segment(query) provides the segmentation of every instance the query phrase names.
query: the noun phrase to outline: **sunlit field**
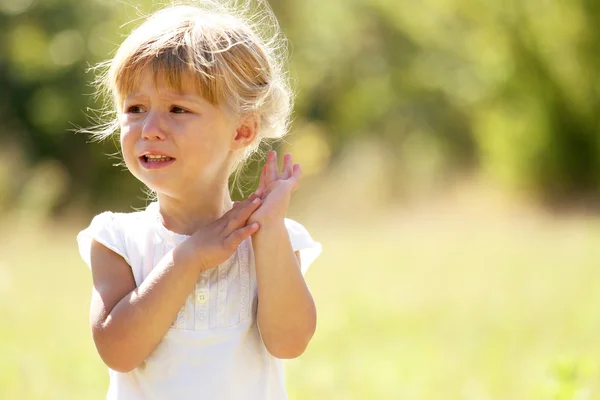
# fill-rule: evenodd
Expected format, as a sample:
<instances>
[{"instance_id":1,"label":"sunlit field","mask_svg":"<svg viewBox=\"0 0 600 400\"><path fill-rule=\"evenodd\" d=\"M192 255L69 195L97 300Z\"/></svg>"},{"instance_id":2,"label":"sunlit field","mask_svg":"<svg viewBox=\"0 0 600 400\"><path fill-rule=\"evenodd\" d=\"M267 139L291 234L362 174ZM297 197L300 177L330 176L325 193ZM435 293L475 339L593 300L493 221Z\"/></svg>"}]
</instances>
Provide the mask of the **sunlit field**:
<instances>
[{"instance_id":1,"label":"sunlit field","mask_svg":"<svg viewBox=\"0 0 600 400\"><path fill-rule=\"evenodd\" d=\"M304 221L314 237L323 243L324 252L306 275L319 309L318 331L306 353L300 358L287 363L287 385L292 399L600 399L600 219L574 216L556 218L530 211L481 212L467 208L437 207L388 214L369 223L334 222L314 217ZM108 385L107 371L95 353L87 324L91 275L77 254L75 235L81 225L55 230L3 226L0 243L0 399L103 399Z\"/></svg>"}]
</instances>

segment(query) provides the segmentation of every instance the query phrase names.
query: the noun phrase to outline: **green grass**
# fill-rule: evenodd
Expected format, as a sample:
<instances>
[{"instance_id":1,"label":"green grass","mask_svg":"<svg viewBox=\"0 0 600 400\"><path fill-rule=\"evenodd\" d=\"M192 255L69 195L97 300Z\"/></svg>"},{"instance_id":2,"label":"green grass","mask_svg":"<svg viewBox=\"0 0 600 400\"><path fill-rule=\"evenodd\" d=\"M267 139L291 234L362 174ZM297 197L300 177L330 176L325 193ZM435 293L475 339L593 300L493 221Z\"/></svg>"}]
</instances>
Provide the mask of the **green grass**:
<instances>
[{"instance_id":1,"label":"green grass","mask_svg":"<svg viewBox=\"0 0 600 400\"><path fill-rule=\"evenodd\" d=\"M356 227L306 221L314 237L321 241L325 250L306 276L319 309L318 331L303 357L287 362L287 385L291 399L558 399L600 399L600 219L574 218L555 219L535 214L476 217L447 213L423 212L416 215L397 216ZM95 353L87 322L90 291L90 273L79 258L75 244L76 229L61 228L57 230L39 229L3 230L0 240L0 399L103 399L108 383L107 371Z\"/></svg>"}]
</instances>

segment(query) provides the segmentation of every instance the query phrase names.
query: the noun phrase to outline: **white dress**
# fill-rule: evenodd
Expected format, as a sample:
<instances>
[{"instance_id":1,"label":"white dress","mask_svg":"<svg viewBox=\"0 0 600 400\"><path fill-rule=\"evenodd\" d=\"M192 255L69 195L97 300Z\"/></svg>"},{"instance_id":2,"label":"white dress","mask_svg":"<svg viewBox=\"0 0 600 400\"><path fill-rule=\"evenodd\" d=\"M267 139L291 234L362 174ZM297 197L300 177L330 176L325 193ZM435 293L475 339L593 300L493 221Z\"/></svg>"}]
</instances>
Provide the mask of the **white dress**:
<instances>
[{"instance_id":1,"label":"white dress","mask_svg":"<svg viewBox=\"0 0 600 400\"><path fill-rule=\"evenodd\" d=\"M109 369L110 383L107 400L184 399L278 400L287 398L281 361L271 355L264 346L256 323L257 291L256 273L251 238L245 240L227 261L215 268L203 272L169 330L158 346L143 364L129 373L122 373ZM184 241L188 237L167 230L160 222L157 203L152 203L143 211L128 213L105 212L94 217L89 227L79 233L77 239L81 256L89 267L91 242L93 238L123 257L131 267L136 284L140 285L165 254ZM321 253L321 244L314 241L303 226L287 218L285 222L293 249L301 253L302 274Z\"/></svg>"}]
</instances>

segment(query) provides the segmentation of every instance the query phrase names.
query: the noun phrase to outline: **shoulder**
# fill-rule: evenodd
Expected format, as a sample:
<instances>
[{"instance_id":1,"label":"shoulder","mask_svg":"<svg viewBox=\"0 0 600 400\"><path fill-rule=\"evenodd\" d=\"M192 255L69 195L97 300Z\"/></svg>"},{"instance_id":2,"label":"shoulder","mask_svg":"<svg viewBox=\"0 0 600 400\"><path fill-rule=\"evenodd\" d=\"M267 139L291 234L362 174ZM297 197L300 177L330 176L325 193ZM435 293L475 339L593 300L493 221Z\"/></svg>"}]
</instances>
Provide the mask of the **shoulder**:
<instances>
[{"instance_id":1,"label":"shoulder","mask_svg":"<svg viewBox=\"0 0 600 400\"><path fill-rule=\"evenodd\" d=\"M138 211L127 213L106 211L95 216L92 220L88 228L82 232L94 233L96 234L102 232L111 236L116 237L125 238L131 236L137 236L140 230L147 230L149 224L150 218L147 212L143 211Z\"/></svg>"},{"instance_id":2,"label":"shoulder","mask_svg":"<svg viewBox=\"0 0 600 400\"><path fill-rule=\"evenodd\" d=\"M90 265L90 260L91 246L93 241L98 242L114 252L120 255L131 265L128 248L130 248L132 243L142 237L141 231L147 231L149 216L145 211L138 211L127 213L105 211L95 216L87 228L78 233L77 238L80 254L86 264Z\"/></svg>"},{"instance_id":3,"label":"shoulder","mask_svg":"<svg viewBox=\"0 0 600 400\"><path fill-rule=\"evenodd\" d=\"M300 223L294 220L287 218L285 218L284 222L289 235L293 245L295 251L299 250L303 247L309 247L314 246L315 242L306 228Z\"/></svg>"},{"instance_id":4,"label":"shoulder","mask_svg":"<svg viewBox=\"0 0 600 400\"><path fill-rule=\"evenodd\" d=\"M300 223L287 217L284 221L294 252L299 252L302 272L305 273L310 265L318 258L322 251L321 243L313 239L313 238L306 228Z\"/></svg>"}]
</instances>

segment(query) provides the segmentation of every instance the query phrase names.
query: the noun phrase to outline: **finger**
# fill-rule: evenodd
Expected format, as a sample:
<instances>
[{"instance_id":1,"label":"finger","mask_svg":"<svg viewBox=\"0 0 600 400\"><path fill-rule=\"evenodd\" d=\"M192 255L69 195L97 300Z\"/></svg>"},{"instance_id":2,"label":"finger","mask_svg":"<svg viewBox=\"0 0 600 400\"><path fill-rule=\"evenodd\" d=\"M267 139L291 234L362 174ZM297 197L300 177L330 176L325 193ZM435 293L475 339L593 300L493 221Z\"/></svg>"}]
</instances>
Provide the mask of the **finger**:
<instances>
[{"instance_id":1,"label":"finger","mask_svg":"<svg viewBox=\"0 0 600 400\"><path fill-rule=\"evenodd\" d=\"M244 200L240 201L236 201L233 203L233 207L225 213L224 217L228 218L229 219L234 218L236 214L240 212L238 211L246 206L253 201L257 197L254 193Z\"/></svg>"},{"instance_id":2,"label":"finger","mask_svg":"<svg viewBox=\"0 0 600 400\"><path fill-rule=\"evenodd\" d=\"M267 164L265 163L262 168L259 183L259 189L264 190L266 186L265 182L266 180L266 170Z\"/></svg>"},{"instance_id":3,"label":"finger","mask_svg":"<svg viewBox=\"0 0 600 400\"><path fill-rule=\"evenodd\" d=\"M247 221L256 209L260 206L261 202L261 198L254 198L252 201L243 206L238 209L236 213L229 216L229 220L227 224L227 230L231 232L241 227L246 225Z\"/></svg>"},{"instance_id":4,"label":"finger","mask_svg":"<svg viewBox=\"0 0 600 400\"><path fill-rule=\"evenodd\" d=\"M282 172L279 178L282 179L287 179L291 177L292 173L292 156L289 152L284 155L283 167L282 168Z\"/></svg>"},{"instance_id":5,"label":"finger","mask_svg":"<svg viewBox=\"0 0 600 400\"><path fill-rule=\"evenodd\" d=\"M234 218L234 226L238 227L246 225L247 221L254 212L259 208L263 201L259 198L255 198L253 201L246 206L240 209L236 216Z\"/></svg>"},{"instance_id":6,"label":"finger","mask_svg":"<svg viewBox=\"0 0 600 400\"><path fill-rule=\"evenodd\" d=\"M302 174L302 172L300 164L294 164L293 167L292 171L292 175L290 179L292 183L292 187L294 191L295 190L299 187L300 181Z\"/></svg>"},{"instance_id":7,"label":"finger","mask_svg":"<svg viewBox=\"0 0 600 400\"><path fill-rule=\"evenodd\" d=\"M271 183L277 180L278 176L277 155L278 154L274 151L270 152L269 151L267 162L266 179L267 177L266 183L265 181L267 187L270 183Z\"/></svg>"},{"instance_id":8,"label":"finger","mask_svg":"<svg viewBox=\"0 0 600 400\"><path fill-rule=\"evenodd\" d=\"M240 202L236 202L240 204L239 205L237 208L236 212L232 215L232 218L235 218L235 215L239 214L240 210L241 210L249 205L254 199L259 198L255 193L253 193L244 200Z\"/></svg>"},{"instance_id":9,"label":"finger","mask_svg":"<svg viewBox=\"0 0 600 400\"><path fill-rule=\"evenodd\" d=\"M253 224L246 226L236 230L227 236L224 240L224 246L229 249L234 250L247 238L259 230L259 223L253 223Z\"/></svg>"},{"instance_id":10,"label":"finger","mask_svg":"<svg viewBox=\"0 0 600 400\"><path fill-rule=\"evenodd\" d=\"M260 188L258 188L254 193L256 196L257 197L262 199L264 194L264 190Z\"/></svg>"}]
</instances>

